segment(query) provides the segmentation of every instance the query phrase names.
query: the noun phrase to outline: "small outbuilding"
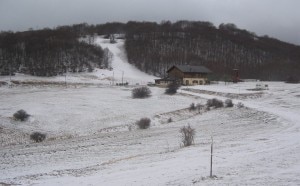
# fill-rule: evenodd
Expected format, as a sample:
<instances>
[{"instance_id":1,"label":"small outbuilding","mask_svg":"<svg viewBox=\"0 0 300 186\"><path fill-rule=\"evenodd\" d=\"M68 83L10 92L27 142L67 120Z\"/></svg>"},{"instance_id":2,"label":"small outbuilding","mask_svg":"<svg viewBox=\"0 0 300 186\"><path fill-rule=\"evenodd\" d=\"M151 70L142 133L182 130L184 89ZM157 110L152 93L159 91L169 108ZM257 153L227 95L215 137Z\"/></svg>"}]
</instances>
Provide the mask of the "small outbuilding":
<instances>
[{"instance_id":1,"label":"small outbuilding","mask_svg":"<svg viewBox=\"0 0 300 186\"><path fill-rule=\"evenodd\" d=\"M157 79L155 79L155 85L163 87L166 87L170 84L174 82L177 82L177 79L176 78L166 77L165 78Z\"/></svg>"}]
</instances>

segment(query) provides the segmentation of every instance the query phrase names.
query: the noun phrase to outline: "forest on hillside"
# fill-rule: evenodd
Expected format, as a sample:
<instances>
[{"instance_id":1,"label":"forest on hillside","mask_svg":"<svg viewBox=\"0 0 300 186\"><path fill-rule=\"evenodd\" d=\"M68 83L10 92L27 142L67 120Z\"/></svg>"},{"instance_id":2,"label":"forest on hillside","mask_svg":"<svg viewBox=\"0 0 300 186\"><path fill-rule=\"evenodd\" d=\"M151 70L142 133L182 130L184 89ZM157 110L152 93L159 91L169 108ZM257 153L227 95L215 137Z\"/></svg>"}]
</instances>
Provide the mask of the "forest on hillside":
<instances>
[{"instance_id":1,"label":"forest on hillside","mask_svg":"<svg viewBox=\"0 0 300 186\"><path fill-rule=\"evenodd\" d=\"M14 74L15 72L19 72L39 76L54 76L68 72L75 72L92 71L94 67L97 67L105 64L105 52L101 47L90 44L85 41L80 41L80 34L74 30L68 29L63 27L52 30L50 29L46 29L35 31L29 31L16 33L8 32L1 32L0 37L0 74L5 75Z\"/></svg>"},{"instance_id":2,"label":"forest on hillside","mask_svg":"<svg viewBox=\"0 0 300 186\"><path fill-rule=\"evenodd\" d=\"M136 22L132 21L125 23L120 23L116 22L96 25L89 25L85 23L68 26L61 26L54 29L32 30L14 33L12 32L0 32L0 74L6 75L10 72L22 72L40 76L51 76L63 73L67 71L75 72L92 71L94 67L108 68L108 51L98 46L93 45L94 37L99 35L124 34L126 39L125 46L129 62L137 67L141 70L157 76L164 76L167 69L172 65L179 64L204 65L211 69L214 73L212 79L224 79L229 78L232 73L232 69L236 68L240 69L241 78L252 78L266 80L284 80L291 75L300 79L300 46L289 44L267 36L258 36L254 33L246 30L240 29L234 24L221 24L217 27L210 22L192 21L180 21L176 22L164 21L160 23L152 22Z\"/></svg>"},{"instance_id":3,"label":"forest on hillside","mask_svg":"<svg viewBox=\"0 0 300 186\"><path fill-rule=\"evenodd\" d=\"M299 77L300 67L300 47L290 44L265 36L260 37L251 32L237 28L234 24L221 24L217 29L211 22L202 22L180 21L173 23L167 21L160 24L152 23L136 23L132 22L131 29L126 35L126 49L128 57L130 63L134 64L139 68L149 73L157 75L164 76L166 71L171 65L178 64L204 65L211 69L214 73L213 79L223 79L230 78L233 69L239 69L242 78L251 78L267 80L284 80L290 76Z\"/></svg>"}]
</instances>

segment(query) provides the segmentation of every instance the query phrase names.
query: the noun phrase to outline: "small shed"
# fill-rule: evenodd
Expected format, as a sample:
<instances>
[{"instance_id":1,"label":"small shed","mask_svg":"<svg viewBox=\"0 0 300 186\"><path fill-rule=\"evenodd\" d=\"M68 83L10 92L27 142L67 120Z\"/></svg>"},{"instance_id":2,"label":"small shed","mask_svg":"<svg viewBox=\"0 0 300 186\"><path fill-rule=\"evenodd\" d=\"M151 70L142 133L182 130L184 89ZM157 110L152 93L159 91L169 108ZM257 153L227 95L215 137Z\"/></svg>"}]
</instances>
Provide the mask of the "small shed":
<instances>
[{"instance_id":1,"label":"small shed","mask_svg":"<svg viewBox=\"0 0 300 186\"><path fill-rule=\"evenodd\" d=\"M172 83L179 81L175 78L169 77L164 77L166 78L156 79L155 80L155 84L158 86L165 87Z\"/></svg>"}]
</instances>

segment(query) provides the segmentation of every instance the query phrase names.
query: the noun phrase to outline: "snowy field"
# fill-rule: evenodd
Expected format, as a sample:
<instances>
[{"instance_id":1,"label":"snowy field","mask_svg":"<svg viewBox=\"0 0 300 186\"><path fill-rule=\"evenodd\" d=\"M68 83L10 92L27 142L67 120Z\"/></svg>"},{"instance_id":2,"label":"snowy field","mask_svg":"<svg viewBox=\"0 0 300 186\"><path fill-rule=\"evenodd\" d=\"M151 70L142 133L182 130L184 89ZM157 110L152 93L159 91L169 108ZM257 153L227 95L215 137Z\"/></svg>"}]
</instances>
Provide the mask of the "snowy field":
<instances>
[{"instance_id":1,"label":"snowy field","mask_svg":"<svg viewBox=\"0 0 300 186\"><path fill-rule=\"evenodd\" d=\"M300 185L300 84L286 84L282 82L267 82L269 89L262 91L248 90L255 88L256 82L249 82L227 85L223 83L201 86L182 87L176 95L172 96L165 95L163 88L151 87L152 97L145 99L131 99L131 90L136 86L121 87L111 85L111 80L101 79L100 69L92 76L69 74L69 80L74 86L52 85L42 86L24 85L10 86L0 86L0 185L145 185ZM113 65L114 69L124 71L130 81L137 83L153 81L154 77L144 74L128 64L122 50L124 43L120 40L115 46L100 38L96 42L102 46L109 47L114 55ZM231 98L235 105L240 101L245 107L220 108L207 111L189 111L188 107L192 103L205 104L209 98L227 99ZM189 147L181 148L181 139L180 128L189 125L196 129L195 144ZM12 115L19 109L25 109L31 116L26 122L12 120ZM53 81L65 77L47 78L37 78L20 74L13 78L22 81ZM135 122L144 116L151 119L151 127L145 130L137 129ZM36 131L47 133L46 141L35 143L29 139L29 135ZM209 178L211 136L214 140L213 171L214 178ZM1 77L0 81L8 81L10 77ZM106 77L111 77L111 71L107 71ZM167 121L172 118L172 122Z\"/></svg>"},{"instance_id":2,"label":"snowy field","mask_svg":"<svg viewBox=\"0 0 300 186\"><path fill-rule=\"evenodd\" d=\"M253 98L233 99L234 103L243 102L246 108L223 108L199 113L195 111L190 112L187 108L192 103L205 103L207 98L216 97L215 95L196 93L190 89L214 91L225 95L229 92L236 93L237 88L246 91L253 86L253 82L228 85L220 84L216 85L192 87L183 87L191 90L180 90L176 96L168 96L163 94L164 90L156 87L151 88L152 96L147 99L131 99L131 88L121 87L79 87L75 88L55 87L37 87L17 86L12 88L0 87L1 96L0 121L1 132L0 171L0 182L6 183L28 185L194 185L298 185L300 173L299 157L300 153L299 134L300 86L277 82L269 83L270 89L263 92L259 98ZM196 130L195 145L187 148L180 148L180 136L179 129L189 123ZM209 174L210 140L212 135L214 139L214 179L207 178ZM19 109L23 109L32 115L27 122L19 122L11 119L14 112ZM138 130L133 123L142 117L148 117L152 120L151 127L146 130ZM35 131L47 133L47 139L41 143L34 143L29 140L29 134ZM168 123L168 118L172 118L174 122ZM222 100L227 97L217 96Z\"/></svg>"}]
</instances>

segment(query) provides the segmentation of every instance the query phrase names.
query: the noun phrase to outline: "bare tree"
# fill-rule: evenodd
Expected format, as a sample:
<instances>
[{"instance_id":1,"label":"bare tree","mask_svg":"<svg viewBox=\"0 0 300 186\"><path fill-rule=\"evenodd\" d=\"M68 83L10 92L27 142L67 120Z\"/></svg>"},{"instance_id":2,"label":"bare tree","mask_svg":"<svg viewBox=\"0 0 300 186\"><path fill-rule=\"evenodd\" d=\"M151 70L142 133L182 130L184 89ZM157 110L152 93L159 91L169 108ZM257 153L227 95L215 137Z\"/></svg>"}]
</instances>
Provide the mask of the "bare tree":
<instances>
[{"instance_id":1,"label":"bare tree","mask_svg":"<svg viewBox=\"0 0 300 186\"><path fill-rule=\"evenodd\" d=\"M196 132L195 129L191 128L191 126L189 125L187 126L185 126L180 129L180 133L182 134L182 143L184 147L191 146L194 142L194 137Z\"/></svg>"}]
</instances>

